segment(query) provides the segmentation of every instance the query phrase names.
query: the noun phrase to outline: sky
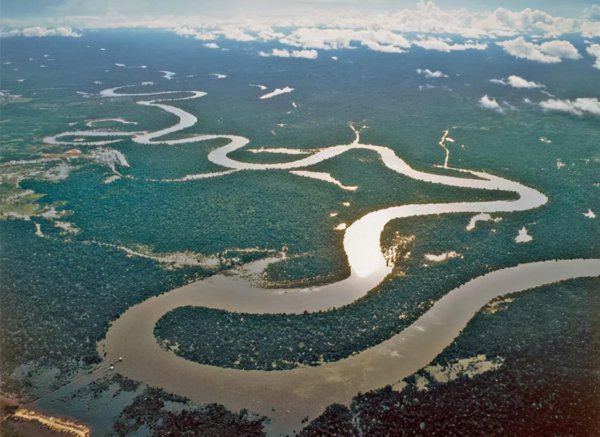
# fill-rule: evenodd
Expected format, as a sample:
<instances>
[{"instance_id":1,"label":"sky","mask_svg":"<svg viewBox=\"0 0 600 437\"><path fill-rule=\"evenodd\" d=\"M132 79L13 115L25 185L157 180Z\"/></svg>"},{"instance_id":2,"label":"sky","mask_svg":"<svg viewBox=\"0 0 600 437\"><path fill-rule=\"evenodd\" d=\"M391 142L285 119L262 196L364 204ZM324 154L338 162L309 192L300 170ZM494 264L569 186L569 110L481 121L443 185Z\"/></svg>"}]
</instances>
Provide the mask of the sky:
<instances>
[{"instance_id":1,"label":"sky","mask_svg":"<svg viewBox=\"0 0 600 437\"><path fill-rule=\"evenodd\" d=\"M1 0L0 37L47 37L51 36L78 37L89 29L134 28L162 29L207 42L207 47L220 48L217 41L227 39L241 42L260 41L277 43L276 52L264 52L264 56L303 57L313 59L317 56L316 50L354 48L356 42L372 50L390 53L403 53L413 45L434 50L445 51L485 49L490 39L510 39L503 48L515 56L550 63L573 55L572 49L563 41L549 39L579 35L594 44L589 53L597 56L600 33L600 5L588 0L551 1L533 0L498 0L494 2L475 0L381 0L362 1L356 0L204 0ZM448 35L457 35L456 39L444 40ZM549 44L536 44L541 38Z\"/></svg>"},{"instance_id":2,"label":"sky","mask_svg":"<svg viewBox=\"0 0 600 437\"><path fill-rule=\"evenodd\" d=\"M192 0L18 0L1 0L1 14L4 19L11 19L58 18L62 16L86 16L121 15L132 19L137 16L188 15L197 15L238 18L244 16L279 15L300 15L318 10L335 11L392 11L396 9L415 7L416 0L373 0L367 1L355 0ZM539 9L551 14L566 17L581 17L586 9L594 5L594 0L498 0L494 1L480 0L436 0L435 4L444 9L464 8L474 11L492 10L502 7L511 10L518 11L526 8Z\"/></svg>"}]
</instances>

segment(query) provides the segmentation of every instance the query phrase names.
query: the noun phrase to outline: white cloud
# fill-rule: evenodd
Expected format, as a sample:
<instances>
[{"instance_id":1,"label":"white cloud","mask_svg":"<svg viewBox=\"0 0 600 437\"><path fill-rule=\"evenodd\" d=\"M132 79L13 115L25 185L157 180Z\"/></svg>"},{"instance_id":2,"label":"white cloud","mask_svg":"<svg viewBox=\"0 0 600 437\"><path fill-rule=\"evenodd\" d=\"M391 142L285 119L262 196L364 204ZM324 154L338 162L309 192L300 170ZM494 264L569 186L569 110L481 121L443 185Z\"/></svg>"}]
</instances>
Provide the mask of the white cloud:
<instances>
[{"instance_id":1,"label":"white cloud","mask_svg":"<svg viewBox=\"0 0 600 437\"><path fill-rule=\"evenodd\" d=\"M355 42L373 50L390 53L400 53L410 47L410 43L406 38L399 34L386 30L358 30L350 28L335 28L301 27L294 30L284 37L279 39L279 42L292 46L313 49L335 50L356 47L351 43Z\"/></svg>"},{"instance_id":2,"label":"white cloud","mask_svg":"<svg viewBox=\"0 0 600 437\"><path fill-rule=\"evenodd\" d=\"M485 50L488 46L484 43L450 43L440 38L431 37L426 39L413 41L412 44L418 46L427 50L435 50L443 52L460 51L471 49L476 50Z\"/></svg>"},{"instance_id":3,"label":"white cloud","mask_svg":"<svg viewBox=\"0 0 600 437\"><path fill-rule=\"evenodd\" d=\"M303 27L336 30L380 29L397 33L424 33L460 35L466 38L477 38L494 36L502 37L532 34L552 37L564 34L577 33L587 36L600 35L600 24L586 19L566 18L553 16L542 11L527 8L521 11L510 11L500 7L494 11L476 11L464 9L441 9L430 1L419 1L416 8L398 9L387 13L371 12L355 12L345 11L339 14L328 14L316 17L304 17L300 19L289 19L286 23L291 25L300 22Z\"/></svg>"},{"instance_id":4,"label":"white cloud","mask_svg":"<svg viewBox=\"0 0 600 437\"><path fill-rule=\"evenodd\" d=\"M579 34L585 37L600 36L600 5L589 6L581 18L566 18L527 8L520 11L512 11L502 8L491 11L468 9L441 9L430 1L420 1L412 8L398 8L386 13L380 8L347 8L334 12L330 6L326 9L328 13L318 13L322 4L342 6L342 2L334 0L317 0L312 2L278 2L266 12L265 8L239 7L226 14L229 18L225 19L205 13L199 5L189 5L185 14L181 12L181 8L166 6L170 10L152 15L152 10L160 10L141 2L130 2L119 0L68 0L67 7L55 9L56 14L52 16L37 15L26 18L3 18L3 25L10 29L32 26L67 26L86 29L97 29L123 27L140 27L170 29L182 34L204 40L211 40L219 36L241 41L259 40L264 41L282 40L290 29L309 28L313 30L324 30L344 32L388 32L393 34L412 33L459 35L466 38L499 37L514 37L520 35L532 35L552 37L568 34ZM400 49L405 48L400 44L375 40L381 46L393 46ZM307 3L315 5L308 8Z\"/></svg>"},{"instance_id":5,"label":"white cloud","mask_svg":"<svg viewBox=\"0 0 600 437\"><path fill-rule=\"evenodd\" d=\"M544 42L539 46L541 51L551 56L555 56L564 59L569 59L576 60L582 58L578 51L570 42L561 40L554 40L552 41Z\"/></svg>"},{"instance_id":6,"label":"white cloud","mask_svg":"<svg viewBox=\"0 0 600 437\"><path fill-rule=\"evenodd\" d=\"M316 59L318 56L318 52L315 50L294 50L290 51L286 49L274 49L270 52L260 51L259 55L263 57L272 57L293 58Z\"/></svg>"},{"instance_id":7,"label":"white cloud","mask_svg":"<svg viewBox=\"0 0 600 437\"><path fill-rule=\"evenodd\" d=\"M271 25L264 23L247 23L245 30L248 33L254 34L258 40L264 41L268 41L277 40L284 37L286 35L281 32L275 31Z\"/></svg>"},{"instance_id":8,"label":"white cloud","mask_svg":"<svg viewBox=\"0 0 600 437\"><path fill-rule=\"evenodd\" d=\"M494 27L498 27L503 26L507 29L511 29L516 34L542 35L549 37L570 33L577 33L581 32L582 22L585 20L572 19L560 17L556 17L539 10L535 10L528 8L521 11L512 11L502 8L498 8L490 18L494 21Z\"/></svg>"},{"instance_id":9,"label":"white cloud","mask_svg":"<svg viewBox=\"0 0 600 437\"><path fill-rule=\"evenodd\" d=\"M581 56L577 50L570 42L561 40L556 40L545 42L541 44L537 44L526 41L522 36L515 39L496 43L503 48L507 53L517 58L530 60L545 63L557 63L562 61L562 59L579 59Z\"/></svg>"},{"instance_id":10,"label":"white cloud","mask_svg":"<svg viewBox=\"0 0 600 437\"><path fill-rule=\"evenodd\" d=\"M218 32L223 38L236 41L242 42L246 42L255 41L257 38L245 32L245 30L237 26L233 25L225 25L220 28Z\"/></svg>"},{"instance_id":11,"label":"white cloud","mask_svg":"<svg viewBox=\"0 0 600 437\"><path fill-rule=\"evenodd\" d=\"M591 56L595 57L596 59L594 64L594 68L600 69L600 44L593 44L586 48L587 53Z\"/></svg>"},{"instance_id":12,"label":"white cloud","mask_svg":"<svg viewBox=\"0 0 600 437\"><path fill-rule=\"evenodd\" d=\"M416 6L404 8L400 6L386 12L381 6L408 2L377 1L372 4L358 1L346 2L339 0L317 0L305 2L266 2L261 8L254 5L256 1L227 1L217 8L204 4L213 2L195 2L191 0L170 2L151 1L95 0L67 0L63 6L52 8L52 14L38 14L23 18L3 18L3 25L13 28L44 25L67 26L90 29L124 27L178 28L184 26L217 30L223 26L232 26L243 29L243 33L235 35L230 28L223 35L243 42L252 38L265 41L279 39L278 30L305 27L328 29L383 31L398 33L425 33L461 35L466 38L497 37L512 37L520 35L536 35L551 37L567 34L580 34L586 37L600 36L599 5L589 6L581 18L569 18L554 16L542 11L529 8L518 11L512 11L502 8L491 11L480 8L464 8L442 9L430 1L419 1ZM378 41L381 46L391 45L402 48L400 45ZM463 2L446 2L447 4Z\"/></svg>"},{"instance_id":13,"label":"white cloud","mask_svg":"<svg viewBox=\"0 0 600 437\"><path fill-rule=\"evenodd\" d=\"M298 47L329 50L330 49L340 49L349 48L354 38L354 31L350 29L327 29L302 27L294 30L278 42L292 46Z\"/></svg>"},{"instance_id":14,"label":"white cloud","mask_svg":"<svg viewBox=\"0 0 600 437\"><path fill-rule=\"evenodd\" d=\"M75 32L71 27L58 27L54 28L42 27L29 27L18 30L13 30L0 33L2 37L12 37L16 36L33 37L46 37L50 36L73 37L80 37L82 34Z\"/></svg>"},{"instance_id":15,"label":"white cloud","mask_svg":"<svg viewBox=\"0 0 600 437\"><path fill-rule=\"evenodd\" d=\"M242 42L249 42L257 40L259 38L246 32L246 26L235 25L227 23L223 23L219 25L215 23L203 26L197 26L193 24L187 24L183 25L174 23L161 26L159 22L152 21L139 27L162 28L169 28L177 34L182 36L191 37L198 40L205 41L214 41L221 37L230 40ZM128 27L133 27L130 23Z\"/></svg>"},{"instance_id":16,"label":"white cloud","mask_svg":"<svg viewBox=\"0 0 600 437\"><path fill-rule=\"evenodd\" d=\"M481 106L487 109L489 109L502 113L503 109L497 101L493 98L488 97L487 93L479 101Z\"/></svg>"},{"instance_id":17,"label":"white cloud","mask_svg":"<svg viewBox=\"0 0 600 437\"><path fill-rule=\"evenodd\" d=\"M183 26L179 27L175 27L173 30L176 34L188 37L192 37L199 40L206 41L211 41L217 39L218 36L213 32L203 30L195 29L191 27L187 26Z\"/></svg>"},{"instance_id":18,"label":"white cloud","mask_svg":"<svg viewBox=\"0 0 600 437\"><path fill-rule=\"evenodd\" d=\"M212 43L206 43L205 42L204 47L211 49L218 49L221 47L218 44L214 43L210 42Z\"/></svg>"},{"instance_id":19,"label":"white cloud","mask_svg":"<svg viewBox=\"0 0 600 437\"><path fill-rule=\"evenodd\" d=\"M403 53L407 51L401 48L393 45L383 45L377 42L372 41L369 41L362 44L371 50L384 53Z\"/></svg>"},{"instance_id":20,"label":"white cloud","mask_svg":"<svg viewBox=\"0 0 600 437\"><path fill-rule=\"evenodd\" d=\"M291 57L298 58L312 59L316 59L318 56L318 52L315 50L294 50L292 51L291 52Z\"/></svg>"},{"instance_id":21,"label":"white cloud","mask_svg":"<svg viewBox=\"0 0 600 437\"><path fill-rule=\"evenodd\" d=\"M600 115L600 101L596 98L578 98L574 100L569 100L551 99L540 102L540 107L545 110L567 112L576 115L581 116L587 113L594 115Z\"/></svg>"},{"instance_id":22,"label":"white cloud","mask_svg":"<svg viewBox=\"0 0 600 437\"><path fill-rule=\"evenodd\" d=\"M68 0L70 5L92 4L97 12L68 15L66 9L54 16L32 16L28 18L3 18L3 28L19 29L30 26L47 26L41 37L60 33L59 29L75 28L80 29L135 28L167 29L181 35L204 41L215 41L221 38L244 42L258 41L275 42L300 49L311 50L345 49L362 46L382 52L401 53L414 45L426 49L447 52L472 49L483 50L487 48L486 39L513 38L524 35L548 38L568 34L578 34L588 38L600 36L599 6L590 6L583 18L568 18L550 15L542 11L528 8L520 11L512 11L502 8L491 11L468 9L441 9L430 1L420 1L412 8L398 8L386 13L380 8L345 9L334 13L329 6L326 13L318 13L322 4L343 5L339 0L317 0L310 2L299 2L299 7L293 2L280 2L268 11L250 7L239 7L225 18L207 15L198 15L198 9L190 8L190 13L177 15L175 6L171 15L165 14L133 13L135 3L119 0L98 2L93 0ZM569 47L556 40L540 45L510 48L510 42L503 43L519 57L551 63L566 59L577 59L579 55L574 47ZM30 32L24 29L4 31L2 36L14 36ZM402 35L419 34L428 35L411 42ZM439 35L460 35L462 40L441 38ZM284 5L298 13L282 13ZM128 13L116 13L120 8L128 8ZM107 4L114 4L110 14Z\"/></svg>"},{"instance_id":23,"label":"white cloud","mask_svg":"<svg viewBox=\"0 0 600 437\"><path fill-rule=\"evenodd\" d=\"M375 31L363 31L355 32L354 37L364 46L372 50L387 53L404 53L409 48L411 44L404 36L387 30L379 30Z\"/></svg>"},{"instance_id":24,"label":"white cloud","mask_svg":"<svg viewBox=\"0 0 600 437\"><path fill-rule=\"evenodd\" d=\"M446 78L449 76L448 75L439 70L433 71L429 69L421 69L419 68L415 70L418 74L423 75L427 78Z\"/></svg>"},{"instance_id":25,"label":"white cloud","mask_svg":"<svg viewBox=\"0 0 600 437\"><path fill-rule=\"evenodd\" d=\"M600 21L600 5L598 4L594 4L584 10L584 17L591 20L596 20Z\"/></svg>"},{"instance_id":26,"label":"white cloud","mask_svg":"<svg viewBox=\"0 0 600 437\"><path fill-rule=\"evenodd\" d=\"M490 82L512 87L515 88L520 88L531 89L542 88L545 86L540 83L532 81L529 81L519 76L514 75L510 75L507 79L491 79Z\"/></svg>"},{"instance_id":27,"label":"white cloud","mask_svg":"<svg viewBox=\"0 0 600 437\"><path fill-rule=\"evenodd\" d=\"M517 58L526 59L546 63L556 63L561 61L562 59L544 54L536 44L525 41L524 37L520 37L513 40L509 40L496 43L500 46L509 54Z\"/></svg>"}]
</instances>

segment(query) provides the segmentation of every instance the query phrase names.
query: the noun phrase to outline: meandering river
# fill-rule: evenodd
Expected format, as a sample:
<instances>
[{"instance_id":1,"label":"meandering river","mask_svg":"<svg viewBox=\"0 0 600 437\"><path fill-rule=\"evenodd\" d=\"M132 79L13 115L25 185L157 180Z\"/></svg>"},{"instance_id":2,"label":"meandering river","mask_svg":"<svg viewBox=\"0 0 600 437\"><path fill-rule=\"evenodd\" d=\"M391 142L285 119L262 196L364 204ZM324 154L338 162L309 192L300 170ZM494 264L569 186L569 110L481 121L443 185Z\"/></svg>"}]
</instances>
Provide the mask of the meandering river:
<instances>
[{"instance_id":1,"label":"meandering river","mask_svg":"<svg viewBox=\"0 0 600 437\"><path fill-rule=\"evenodd\" d=\"M326 147L291 162L263 164L240 162L229 157L230 153L246 146L250 140L236 135L205 134L170 140L161 138L196 125L196 116L164 102L201 98L205 93L198 91L174 91L124 94L116 91L127 87L118 87L102 91L101 96L108 98L161 96L154 99L137 101L142 105L158 108L180 119L174 126L152 132L79 131L67 132L45 139L47 143L83 145L60 138L72 136L111 137L110 141L88 141L89 146L117 142L113 137L126 136L139 143L171 145L204 141L217 138L229 140L227 144L209 153L209 160L227 169L220 173L189 175L171 182L226 175L233 171L282 170L306 168L354 149L365 149L377 154L388 169L420 181L470 189L498 190L518 194L517 200L398 205L368 213L350 225L344 233L344 249L350 268L350 277L338 282L307 289L261 289L242 275L218 275L184 286L131 307L112 324L104 341L97 346L106 363L112 363L123 357L116 370L123 375L189 398L199 403L218 402L233 410L244 408L272 418L268 432L284 433L300 429L304 416L316 417L331 403L348 403L354 395L400 381L431 362L460 332L478 310L495 297L573 278L600 276L600 259L556 260L529 263L495 271L476 278L450 291L408 328L378 345L337 362L282 371L248 371L204 365L186 360L159 346L153 334L157 321L169 311L182 306L200 306L247 313L298 313L332 309L352 303L380 284L391 272L380 247L380 235L388 222L400 218L455 213L490 213L523 211L540 207L547 202L546 196L531 187L480 171L458 169L465 177L448 176L414 170L389 147L361 143L359 130L353 128L356 140L349 144ZM272 259L252 263L249 268L261 270Z\"/></svg>"}]
</instances>

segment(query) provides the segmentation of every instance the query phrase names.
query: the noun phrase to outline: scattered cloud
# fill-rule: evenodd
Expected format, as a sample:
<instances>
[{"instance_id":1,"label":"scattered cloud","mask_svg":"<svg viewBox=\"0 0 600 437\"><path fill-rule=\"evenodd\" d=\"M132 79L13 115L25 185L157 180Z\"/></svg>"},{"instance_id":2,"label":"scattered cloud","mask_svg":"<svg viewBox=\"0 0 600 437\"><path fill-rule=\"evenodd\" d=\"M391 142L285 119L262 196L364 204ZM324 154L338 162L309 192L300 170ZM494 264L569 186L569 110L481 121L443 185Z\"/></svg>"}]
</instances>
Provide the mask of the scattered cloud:
<instances>
[{"instance_id":1,"label":"scattered cloud","mask_svg":"<svg viewBox=\"0 0 600 437\"><path fill-rule=\"evenodd\" d=\"M181 36L191 37L203 41L214 41L220 38L241 42L250 42L258 40L258 34L253 35L247 32L246 26L241 25L224 23L218 26L214 25L198 26L191 24L182 25L175 23L167 25L167 21L162 27L160 21L134 27L165 28L170 30Z\"/></svg>"},{"instance_id":2,"label":"scattered cloud","mask_svg":"<svg viewBox=\"0 0 600 437\"><path fill-rule=\"evenodd\" d=\"M487 93L485 96L481 97L479 101L481 106L487 109L490 109L501 113L505 111L504 110L500 104L496 101L496 99L488 97Z\"/></svg>"},{"instance_id":3,"label":"scattered cloud","mask_svg":"<svg viewBox=\"0 0 600 437\"><path fill-rule=\"evenodd\" d=\"M562 40L555 40L537 44L526 41L522 36L515 39L496 43L503 48L507 53L517 58L546 63L558 63L565 59L579 59L581 56L576 48L570 42Z\"/></svg>"},{"instance_id":4,"label":"scattered cloud","mask_svg":"<svg viewBox=\"0 0 600 437\"><path fill-rule=\"evenodd\" d=\"M598 4L594 4L584 10L584 18L595 21L600 21L600 5Z\"/></svg>"},{"instance_id":5,"label":"scattered cloud","mask_svg":"<svg viewBox=\"0 0 600 437\"><path fill-rule=\"evenodd\" d=\"M568 34L578 34L588 38L600 35L600 5L590 5L580 18L570 18L552 15L543 11L529 8L516 12L501 7L494 10L468 9L462 8L442 9L432 1L421 0L413 7L400 7L390 10L368 6L347 7L334 13L332 8L341 8L343 3L333 0L317 0L309 2L274 2L269 9L253 7L228 7L224 4L218 8L222 12L211 15L211 8L203 2L187 2L184 14L180 6L154 1L150 2L113 0L99 2L95 0L68 0L59 8L46 9L46 13L3 17L3 28L18 29L31 26L62 26L86 29L137 27L168 29L184 35L204 40L213 40L219 37L240 41L272 41L285 39L292 31L303 28L307 34L322 31L338 34L339 41L330 41L330 45L349 45L348 38L378 47L383 46L388 51L408 48L393 41L382 41L377 37L369 37L366 33L395 35L413 33L445 35L458 35L464 38L504 38L522 35L534 35L547 38ZM365 32L364 36L349 35L357 32ZM291 39L303 37L298 34ZM303 47L318 49L323 47ZM325 10L329 13L318 13Z\"/></svg>"},{"instance_id":6,"label":"scattered cloud","mask_svg":"<svg viewBox=\"0 0 600 437\"><path fill-rule=\"evenodd\" d=\"M555 56L564 59L569 59L576 60L581 58L581 56L576 48L570 42L562 40L553 40L540 44L541 51L551 56Z\"/></svg>"},{"instance_id":7,"label":"scattered cloud","mask_svg":"<svg viewBox=\"0 0 600 437\"><path fill-rule=\"evenodd\" d=\"M404 36L387 30L379 30L375 31L361 31L355 33L355 38L364 46L372 50L387 53L403 53L410 48L411 44Z\"/></svg>"},{"instance_id":8,"label":"scattered cloud","mask_svg":"<svg viewBox=\"0 0 600 437\"><path fill-rule=\"evenodd\" d=\"M27 27L27 28L11 30L9 31L2 31L1 34L2 37L13 37L17 36L32 37L46 37L50 36L73 37L80 37L81 33L75 32L72 28L68 27L57 27L53 28L43 27Z\"/></svg>"},{"instance_id":9,"label":"scattered cloud","mask_svg":"<svg viewBox=\"0 0 600 437\"><path fill-rule=\"evenodd\" d=\"M272 57L293 58L316 59L318 56L318 52L315 50L294 50L290 51L286 49L274 49L270 52L260 51L259 54L260 56L265 57Z\"/></svg>"},{"instance_id":10,"label":"scattered cloud","mask_svg":"<svg viewBox=\"0 0 600 437\"><path fill-rule=\"evenodd\" d=\"M224 25L219 30L219 34L224 38L230 40L242 42L249 42L257 40L257 37L253 36L248 33L243 29L237 26L233 25Z\"/></svg>"},{"instance_id":11,"label":"scattered cloud","mask_svg":"<svg viewBox=\"0 0 600 437\"><path fill-rule=\"evenodd\" d=\"M222 38L246 43L256 41L277 43L287 48L263 52L269 56L296 57L313 59L318 56L317 50L335 50L364 47L370 50L387 53L402 53L414 47L448 53L467 50L485 50L493 39L511 56L546 63L557 63L565 59L578 59L582 56L569 41L555 40L535 44L523 36L534 36L543 40L569 34L579 34L586 38L600 37L600 5L590 5L581 18L569 18L551 15L543 11L527 8L520 11L512 11L502 8L492 10L442 9L431 1L420 0L416 6L385 11L377 8L360 8L325 14L314 13L325 3L332 5L338 2L331 0L316 0L310 11L306 5L298 7L303 13L286 14L276 13L275 9L268 14L260 13L250 7L236 9L245 16L232 14L213 16L196 13L173 15L163 14L111 13L103 2L88 0L69 0L70 7L74 8L76 4L89 2L96 8L94 13L69 15L68 9L53 16L8 17L3 19L1 36L81 36L74 29L142 28L163 29L205 42L205 48L220 49ZM592 44L586 51L598 59L596 45ZM27 27L33 25L46 27Z\"/></svg>"},{"instance_id":12,"label":"scattered cloud","mask_svg":"<svg viewBox=\"0 0 600 437\"><path fill-rule=\"evenodd\" d=\"M418 74L423 75L427 78L446 78L449 76L448 75L439 70L433 71L429 69L423 69L419 68L415 70Z\"/></svg>"},{"instance_id":13,"label":"scattered cloud","mask_svg":"<svg viewBox=\"0 0 600 437\"><path fill-rule=\"evenodd\" d=\"M541 35L547 37L554 37L565 34L574 33L580 33L584 36L589 36L599 31L600 27L594 23L584 19L568 18L553 16L543 11L527 8L520 11L512 11L502 8L498 8L493 12L489 18L491 28L499 28L504 27L508 32L512 31L514 35L518 34L525 35Z\"/></svg>"},{"instance_id":14,"label":"scattered cloud","mask_svg":"<svg viewBox=\"0 0 600 437\"><path fill-rule=\"evenodd\" d=\"M402 53L411 46L410 42L403 36L397 33L387 30L358 30L350 28L329 28L307 27L299 27L278 40L280 43L295 47L300 47L306 49L336 50L357 47L352 43L357 43L372 50L390 53Z\"/></svg>"},{"instance_id":15,"label":"scattered cloud","mask_svg":"<svg viewBox=\"0 0 600 437\"><path fill-rule=\"evenodd\" d=\"M444 52L459 51L470 50L468 49L477 50L484 50L489 46L484 43L451 43L446 40L440 38L432 37L430 38L413 41L413 45L415 45L427 50L434 50Z\"/></svg>"},{"instance_id":16,"label":"scattered cloud","mask_svg":"<svg viewBox=\"0 0 600 437\"><path fill-rule=\"evenodd\" d=\"M384 53L402 53L406 52L406 50L397 46L391 45L383 45L377 42L369 41L362 44L371 50Z\"/></svg>"},{"instance_id":17,"label":"scattered cloud","mask_svg":"<svg viewBox=\"0 0 600 437\"><path fill-rule=\"evenodd\" d=\"M189 26L185 26L175 27L170 30L174 31L177 34L181 36L190 37L203 41L211 41L217 39L218 35L213 32L199 29L195 29Z\"/></svg>"},{"instance_id":18,"label":"scattered cloud","mask_svg":"<svg viewBox=\"0 0 600 437\"><path fill-rule=\"evenodd\" d=\"M589 46L588 46L586 50L589 55L595 57L596 59L594 64L594 68L599 69L600 69L600 44L593 44Z\"/></svg>"},{"instance_id":19,"label":"scattered cloud","mask_svg":"<svg viewBox=\"0 0 600 437\"><path fill-rule=\"evenodd\" d=\"M536 82L527 80L519 76L514 75L510 75L507 79L491 79L490 82L506 86L510 86L514 88L519 88L532 89L543 88L544 86L543 84Z\"/></svg>"},{"instance_id":20,"label":"scattered cloud","mask_svg":"<svg viewBox=\"0 0 600 437\"><path fill-rule=\"evenodd\" d=\"M284 44L297 47L328 50L333 49L335 50L349 48L352 41L356 39L354 30L348 29L326 29L307 27L302 27L294 30L278 41Z\"/></svg>"},{"instance_id":21,"label":"scattered cloud","mask_svg":"<svg viewBox=\"0 0 600 437\"><path fill-rule=\"evenodd\" d=\"M596 98L578 98L574 100L551 99L540 102L539 104L542 109L552 111L558 111L565 112L580 116L585 114L600 115L600 101Z\"/></svg>"}]
</instances>

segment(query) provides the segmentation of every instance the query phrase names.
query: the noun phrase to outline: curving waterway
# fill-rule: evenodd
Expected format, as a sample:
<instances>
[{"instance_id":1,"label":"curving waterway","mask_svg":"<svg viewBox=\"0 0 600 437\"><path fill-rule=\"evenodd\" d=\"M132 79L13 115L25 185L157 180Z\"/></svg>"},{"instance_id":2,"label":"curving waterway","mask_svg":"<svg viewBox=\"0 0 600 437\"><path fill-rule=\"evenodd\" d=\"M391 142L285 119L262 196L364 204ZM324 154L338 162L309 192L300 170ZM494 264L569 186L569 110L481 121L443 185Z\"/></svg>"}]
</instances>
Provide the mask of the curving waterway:
<instances>
[{"instance_id":1,"label":"curving waterway","mask_svg":"<svg viewBox=\"0 0 600 437\"><path fill-rule=\"evenodd\" d=\"M163 295L151 298L129 309L111 325L104 342L99 345L99 353L106 353L105 362L115 362L121 355L125 360L117 364L117 371L123 375L189 398L198 403L218 402L234 410L245 408L272 418L268 431L274 434L287 433L294 429L299 430L304 416L314 418L332 403L348 404L358 392L364 392L398 382L427 365L449 345L481 307L496 297L567 279L600 276L600 260L567 260L530 263L500 270L478 277L449 292L409 327L382 343L340 361L282 371L241 370L205 365L186 360L160 347L153 334L155 324L166 312L181 306L201 306L262 313L280 311L279 298L291 295L301 296L296 300L305 304L297 308L325 309L317 293L304 294L294 289L283 295L274 290L256 289L244 279L219 275L173 290ZM249 293L254 299L243 299L244 305L236 299ZM338 294L343 295L346 290L340 289Z\"/></svg>"},{"instance_id":2,"label":"curving waterway","mask_svg":"<svg viewBox=\"0 0 600 437\"><path fill-rule=\"evenodd\" d=\"M499 190L518 194L517 200L400 205L370 212L350 225L344 233L344 249L350 268L350 276L335 283L304 289L262 289L240 275L218 275L184 286L131 307L114 322L98 348L106 364L125 358L117 364L117 371L125 376L187 397L198 403L219 402L231 409L247 408L272 419L268 432L284 433L300 429L304 416L315 417L332 403L348 403L354 395L400 381L431 362L460 332L477 311L493 298L547 284L579 277L600 276L600 260L558 260L529 263L496 271L476 278L449 292L408 328L376 346L337 362L282 371L251 371L223 368L199 364L180 357L158 345L153 333L156 322L169 311L182 306L200 306L249 313L298 313L332 309L352 303L380 284L391 272L380 247L380 235L388 222L400 218L455 213L492 213L530 210L545 205L548 197L533 188L481 171L458 169L466 177L458 177L427 173L413 169L389 147L361 143L359 131L353 128L356 139L350 144L330 146L291 162L263 164L240 162L229 157L230 153L246 146L250 140L236 135L203 134L174 139L162 138L196 125L197 118L183 109L164 103L199 98L206 94L200 91L172 91L141 93L121 93L126 86L103 90L100 95L107 98L161 96L150 100L139 100L137 104L160 109L177 117L179 121L170 127L153 132L73 131L45 138L50 144L106 145L120 140L72 142L61 138L72 136L85 137L129 137L135 142L151 145L172 145L218 139L228 139L227 144L208 153L209 161L228 169L222 172L189 175L171 182L223 176L235 171L254 170L291 170L309 167L354 149L365 149L377 154L388 169L419 181L469 189ZM249 268L260 271L273 259L253 263Z\"/></svg>"}]
</instances>

